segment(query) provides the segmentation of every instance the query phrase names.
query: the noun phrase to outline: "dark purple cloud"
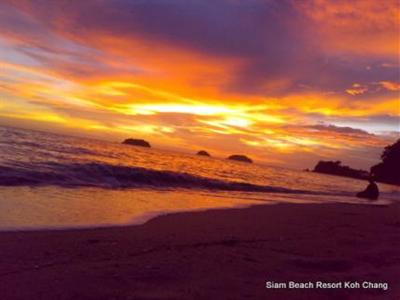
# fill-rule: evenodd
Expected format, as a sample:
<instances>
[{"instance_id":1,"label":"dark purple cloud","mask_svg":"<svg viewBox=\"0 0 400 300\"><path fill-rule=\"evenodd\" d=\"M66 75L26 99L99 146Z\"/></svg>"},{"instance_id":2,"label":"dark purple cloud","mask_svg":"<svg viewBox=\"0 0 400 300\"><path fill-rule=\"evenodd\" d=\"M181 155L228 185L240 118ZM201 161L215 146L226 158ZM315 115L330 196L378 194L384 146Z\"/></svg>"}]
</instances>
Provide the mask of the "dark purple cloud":
<instances>
[{"instance_id":1,"label":"dark purple cloud","mask_svg":"<svg viewBox=\"0 0 400 300\"><path fill-rule=\"evenodd\" d=\"M191 1L176 0L166 1L155 0L139 1L118 0L66 1L41 0L31 1L9 1L13 6L3 3L2 8L6 17L0 23L10 33L23 34L29 44L41 50L54 47L61 41L60 32L64 41L70 38L78 45L91 48L93 37L99 34L119 37L123 39L141 39L193 51L214 57L227 57L241 59L246 63L235 73L231 82L220 88L226 92L279 96L303 92L306 85L315 91L327 91L339 93L351 100L351 96L344 92L354 83L368 84L381 81L398 81L399 77L396 58L329 54L319 44L325 42L316 35L315 24L296 7L296 2L287 0L275 1L270 0L260 1L207 0ZM101 64L88 58L87 66L81 72L90 74L90 68L97 71ZM394 92L380 89L373 96L379 96ZM384 63L394 65L394 68L381 67ZM76 50L77 55L84 55L85 51ZM368 94L358 96L369 100ZM77 60L75 56L69 54L71 60ZM274 82L284 82L275 86Z\"/></svg>"},{"instance_id":2,"label":"dark purple cloud","mask_svg":"<svg viewBox=\"0 0 400 300\"><path fill-rule=\"evenodd\" d=\"M305 126L305 128L307 128L312 129L320 131L333 132L346 134L363 135L367 136L371 134L364 130L350 127L344 127L332 125L327 125L317 124L319 125L315 125Z\"/></svg>"}]
</instances>

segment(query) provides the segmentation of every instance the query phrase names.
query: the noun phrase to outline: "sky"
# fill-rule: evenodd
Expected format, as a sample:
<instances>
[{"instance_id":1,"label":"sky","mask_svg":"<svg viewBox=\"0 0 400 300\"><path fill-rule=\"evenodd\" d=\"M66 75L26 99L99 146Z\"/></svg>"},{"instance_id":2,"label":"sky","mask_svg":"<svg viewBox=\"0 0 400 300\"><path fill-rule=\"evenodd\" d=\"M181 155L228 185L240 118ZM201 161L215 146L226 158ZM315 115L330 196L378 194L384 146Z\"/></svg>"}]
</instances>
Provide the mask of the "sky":
<instances>
[{"instance_id":1,"label":"sky","mask_svg":"<svg viewBox=\"0 0 400 300\"><path fill-rule=\"evenodd\" d=\"M245 154L262 163L299 168L312 168L318 160L339 160L354 167L367 169L378 161L382 148L399 138L400 99L399 48L399 2L395 0L378 1L318 0L297 1L277 0L59 0L1 0L0 8L0 124L87 136L116 141L129 137L146 139L157 148L191 152L203 149L220 158L235 153Z\"/></svg>"}]
</instances>

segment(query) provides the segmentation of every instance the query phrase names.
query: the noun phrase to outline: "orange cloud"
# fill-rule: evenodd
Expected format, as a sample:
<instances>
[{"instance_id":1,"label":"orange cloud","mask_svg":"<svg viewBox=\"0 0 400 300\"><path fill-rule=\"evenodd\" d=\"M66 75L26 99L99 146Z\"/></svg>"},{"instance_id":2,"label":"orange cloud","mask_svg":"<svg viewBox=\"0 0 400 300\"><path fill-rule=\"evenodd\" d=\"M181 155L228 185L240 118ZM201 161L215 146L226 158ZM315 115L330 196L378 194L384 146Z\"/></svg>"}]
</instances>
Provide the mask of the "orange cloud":
<instances>
[{"instance_id":1,"label":"orange cloud","mask_svg":"<svg viewBox=\"0 0 400 300\"><path fill-rule=\"evenodd\" d=\"M397 131L392 119L399 116L397 71L398 39L396 1L312 1L283 4L279 0L266 7L263 1L248 4L226 1L198 6L194 3L148 6L139 4L132 11L130 1L107 2L103 1L65 2L62 7L54 1L6 1L0 3L1 17L0 50L6 54L0 63L0 117L56 124L73 132L120 137L130 135L156 138L163 145L173 144L185 148L202 146L220 154L235 149L251 152L264 161L284 161L285 155L300 155L306 153L314 158L335 153L351 153L362 147L369 149L380 147L388 142L386 136L378 134L382 127L388 131ZM339 125L349 119L355 127L376 133L372 135L335 128L309 127L322 123ZM176 19L176 5L182 5L182 15ZM364 121L369 119L380 120L373 123ZM43 18L50 11L52 18ZM218 18L211 18L218 11Z\"/></svg>"},{"instance_id":2,"label":"orange cloud","mask_svg":"<svg viewBox=\"0 0 400 300\"><path fill-rule=\"evenodd\" d=\"M398 35L399 37L399 4L397 0L380 1L370 0L360 0L352 1L340 0L336 1L324 0L312 0L314 1L297 2L302 11L312 19L315 23L316 27L320 34L318 38L325 49L330 52L335 52L346 51L361 55L369 54L374 55L388 55L397 57L399 50Z\"/></svg>"},{"instance_id":3,"label":"orange cloud","mask_svg":"<svg viewBox=\"0 0 400 300\"><path fill-rule=\"evenodd\" d=\"M366 86L363 86L357 83L354 83L352 86L352 88L346 89L346 92L351 95L360 95L365 93L368 89Z\"/></svg>"},{"instance_id":4,"label":"orange cloud","mask_svg":"<svg viewBox=\"0 0 400 300\"><path fill-rule=\"evenodd\" d=\"M399 91L400 89L400 83L393 82L387 81L381 81L380 84L385 88L388 90L393 91Z\"/></svg>"}]
</instances>

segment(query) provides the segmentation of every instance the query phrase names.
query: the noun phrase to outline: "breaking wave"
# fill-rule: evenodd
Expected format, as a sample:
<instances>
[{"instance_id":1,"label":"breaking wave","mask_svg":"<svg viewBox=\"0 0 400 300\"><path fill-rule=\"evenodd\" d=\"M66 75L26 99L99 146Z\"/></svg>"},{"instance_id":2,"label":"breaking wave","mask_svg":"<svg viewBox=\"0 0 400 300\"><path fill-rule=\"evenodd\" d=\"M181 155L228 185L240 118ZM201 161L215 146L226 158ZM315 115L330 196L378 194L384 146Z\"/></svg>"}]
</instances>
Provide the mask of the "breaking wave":
<instances>
[{"instance_id":1,"label":"breaking wave","mask_svg":"<svg viewBox=\"0 0 400 300\"><path fill-rule=\"evenodd\" d=\"M111 188L141 188L145 187L169 189L167 188L202 189L228 191L289 193L314 194L316 193L311 191L290 189L279 187L266 186L242 182L227 181L171 171L156 170L139 167L120 166L101 163L77 163L69 164L51 163L47 163L7 167L9 166L0 166L0 186L40 186L53 185L65 187L88 187Z\"/></svg>"}]
</instances>

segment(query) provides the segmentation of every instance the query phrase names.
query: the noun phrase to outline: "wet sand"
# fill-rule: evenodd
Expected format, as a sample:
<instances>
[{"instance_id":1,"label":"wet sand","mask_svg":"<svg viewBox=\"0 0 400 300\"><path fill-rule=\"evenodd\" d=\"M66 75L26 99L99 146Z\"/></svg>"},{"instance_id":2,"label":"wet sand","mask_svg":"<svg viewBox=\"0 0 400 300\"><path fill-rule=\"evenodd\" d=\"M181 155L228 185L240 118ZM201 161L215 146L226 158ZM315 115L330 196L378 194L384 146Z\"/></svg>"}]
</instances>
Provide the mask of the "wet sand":
<instances>
[{"instance_id":1,"label":"wet sand","mask_svg":"<svg viewBox=\"0 0 400 300\"><path fill-rule=\"evenodd\" d=\"M376 206L341 204L279 204L239 209L214 210L203 212L179 213L158 217L143 225L111 228L57 231L20 232L0 232L0 299L50 299L208 299L358 299L400 299L400 205ZM355 281L388 282L389 290L376 289L265 289L265 281L284 282L292 281L299 282L334 282Z\"/></svg>"}]
</instances>

